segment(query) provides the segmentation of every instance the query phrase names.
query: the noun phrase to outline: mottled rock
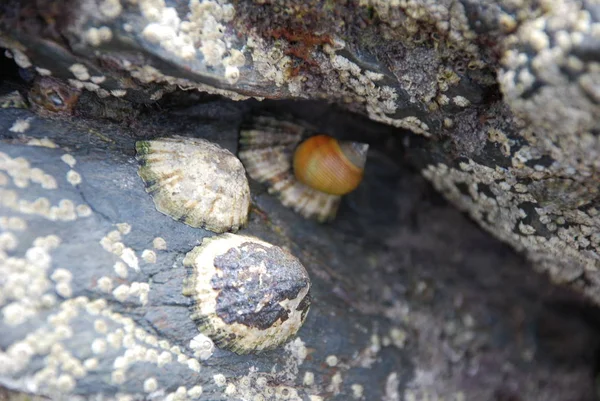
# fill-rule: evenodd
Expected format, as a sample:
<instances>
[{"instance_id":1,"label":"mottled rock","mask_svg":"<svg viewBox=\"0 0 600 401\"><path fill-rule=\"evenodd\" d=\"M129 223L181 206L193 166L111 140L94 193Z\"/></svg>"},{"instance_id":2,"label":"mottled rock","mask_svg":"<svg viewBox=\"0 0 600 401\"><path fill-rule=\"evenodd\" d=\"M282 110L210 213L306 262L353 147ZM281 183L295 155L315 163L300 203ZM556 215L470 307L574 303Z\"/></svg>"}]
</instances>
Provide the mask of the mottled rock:
<instances>
[{"instance_id":1,"label":"mottled rock","mask_svg":"<svg viewBox=\"0 0 600 401\"><path fill-rule=\"evenodd\" d=\"M20 68L11 81L26 80L27 86L3 86L2 107L22 107L28 97L50 121L24 110L2 110L2 245L10 280L3 282L2 327L2 385L47 394L106 394L110 397L159 392L156 396L222 398L295 396L333 398L429 399L433 397L479 399L592 399L596 312L529 271L529 266L469 225L426 190L418 177L400 178L399 156L413 164L447 198L493 235L526 254L535 269L600 303L598 183L598 10L593 1L515 2L511 0L306 2L301 0L260 2L71 0L41 4L34 0L0 4L0 44ZM205 368L191 347L193 323L185 325L187 300L179 298L178 259L208 233L182 226L157 214L132 172L134 140L189 132L235 150L240 122L255 103L228 103L197 94L200 90L233 98L324 98L390 126L409 129L416 135L369 124L322 106L270 105L272 111L291 112L339 136L371 144L364 188L342 202L336 223L321 228L296 219L255 184L249 233L291 248L311 273L317 301L290 354L252 357L253 372L239 372L240 357L215 352L218 363ZM288 365L305 344L311 351L302 364ZM124 333L120 341L134 347L110 347L110 333ZM160 341L186 355L179 364ZM166 115L157 111L197 103L191 108ZM107 309L104 328L93 313ZM150 362L140 363L142 346ZM77 342L71 332L85 333Z\"/></svg>"},{"instance_id":2,"label":"mottled rock","mask_svg":"<svg viewBox=\"0 0 600 401\"><path fill-rule=\"evenodd\" d=\"M314 2L299 1L237 2L198 0L124 2L120 0L67 0L43 7L32 1L2 5L1 43L29 80L36 75L46 79L62 78L77 91L85 91L73 114L131 121L139 109L131 104L150 104L178 88L220 94L237 100L247 98L325 98L377 120L431 138L430 142L416 141L413 160L435 187L497 237L526 252L538 270L547 272L555 282L569 284L600 303L597 195L587 194L581 202L554 203L551 209L535 195L554 191L554 181L569 181L573 184L561 187L566 199L598 187L598 85L597 56L599 15L593 2L563 0L548 3L476 0L422 2L414 0L392 4L386 1Z\"/></svg>"},{"instance_id":3,"label":"mottled rock","mask_svg":"<svg viewBox=\"0 0 600 401\"><path fill-rule=\"evenodd\" d=\"M137 120L146 130L92 120L47 119L21 109L0 109L1 130L0 281L0 385L59 399L92 399L101 394L107 399L185 398L210 400L275 399L424 399L434 397L478 399L509 397L546 400L589 399L593 393L594 355L597 348L596 310L586 308L576 296L554 288L508 249L486 235L430 191L421 177L397 162L404 138L390 138L390 129L318 104L302 104L303 110L321 130L343 138L368 133L372 144L363 185L343 199L337 219L329 226L308 221L283 206L260 185L252 183L253 201L248 227L241 232L287 248L300 259L311 277L313 302L299 335L281 349L244 357L212 346L190 317L190 300L181 294L186 273L182 260L210 232L192 228L158 212L137 173L135 145L141 133L200 135L235 152L240 124L249 106L216 100L186 109L144 114ZM30 122L24 133L8 130L18 119ZM272 111L298 109L298 104L272 104Z\"/></svg>"}]
</instances>

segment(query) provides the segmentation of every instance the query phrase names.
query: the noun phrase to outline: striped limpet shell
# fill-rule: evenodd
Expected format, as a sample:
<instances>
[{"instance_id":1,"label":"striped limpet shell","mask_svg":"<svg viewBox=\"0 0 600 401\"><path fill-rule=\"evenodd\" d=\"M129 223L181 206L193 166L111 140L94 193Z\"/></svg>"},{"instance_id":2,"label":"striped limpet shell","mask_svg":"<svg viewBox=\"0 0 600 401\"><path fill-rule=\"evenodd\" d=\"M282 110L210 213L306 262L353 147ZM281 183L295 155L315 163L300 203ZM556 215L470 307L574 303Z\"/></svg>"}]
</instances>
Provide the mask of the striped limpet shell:
<instances>
[{"instance_id":1,"label":"striped limpet shell","mask_svg":"<svg viewBox=\"0 0 600 401\"><path fill-rule=\"evenodd\" d=\"M137 157L141 164L138 173L144 182L148 193L152 196L156 209L174 219L196 228L201 227L214 232L236 231L246 224L250 205L250 192L247 177L242 163L229 151L204 139L174 136L174 137L136 142Z\"/></svg>"},{"instance_id":2,"label":"striped limpet shell","mask_svg":"<svg viewBox=\"0 0 600 401\"><path fill-rule=\"evenodd\" d=\"M196 323L200 331L212 339L217 346L233 351L239 354L256 353L275 348L292 338L303 324L310 306L310 280L307 272L299 260L281 248L256 238L227 233L214 237L204 239L202 245L196 247L186 255L183 263L189 270L189 275L184 285L183 294L192 298L191 317Z\"/></svg>"}]
</instances>

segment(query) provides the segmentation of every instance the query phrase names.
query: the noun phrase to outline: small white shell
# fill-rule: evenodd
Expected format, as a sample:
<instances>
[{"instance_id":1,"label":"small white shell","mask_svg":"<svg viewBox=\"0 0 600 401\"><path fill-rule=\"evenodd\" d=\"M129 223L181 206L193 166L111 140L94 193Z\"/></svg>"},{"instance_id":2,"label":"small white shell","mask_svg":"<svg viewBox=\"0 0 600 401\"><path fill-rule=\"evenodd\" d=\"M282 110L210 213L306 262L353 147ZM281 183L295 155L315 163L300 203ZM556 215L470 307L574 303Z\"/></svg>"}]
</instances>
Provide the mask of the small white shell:
<instances>
[{"instance_id":1,"label":"small white shell","mask_svg":"<svg viewBox=\"0 0 600 401\"><path fill-rule=\"evenodd\" d=\"M254 119L250 128L240 130L240 146L239 157L251 178L259 182L267 184L269 193L277 195L284 206L288 207L307 218L313 218L321 222L332 220L335 216L342 196L328 194L312 189L297 180L293 172L293 153L297 146L307 135L310 129L294 123L263 116L259 116Z\"/></svg>"},{"instance_id":2,"label":"small white shell","mask_svg":"<svg viewBox=\"0 0 600 401\"><path fill-rule=\"evenodd\" d=\"M250 200L250 190L243 165L231 152L203 139L176 137L136 142L137 158L142 162L138 173L145 183L147 192L151 194L157 210L192 227L202 227L215 232L236 231L247 222Z\"/></svg>"},{"instance_id":3,"label":"small white shell","mask_svg":"<svg viewBox=\"0 0 600 401\"><path fill-rule=\"evenodd\" d=\"M282 344L295 335L305 320L310 304L310 278L302 265L295 257L278 247L255 238L228 233L210 238L205 238L201 246L196 247L186 255L183 264L191 269L183 290L184 295L193 297L192 318L198 325L200 331L211 338L218 346L242 354L272 349Z\"/></svg>"}]
</instances>

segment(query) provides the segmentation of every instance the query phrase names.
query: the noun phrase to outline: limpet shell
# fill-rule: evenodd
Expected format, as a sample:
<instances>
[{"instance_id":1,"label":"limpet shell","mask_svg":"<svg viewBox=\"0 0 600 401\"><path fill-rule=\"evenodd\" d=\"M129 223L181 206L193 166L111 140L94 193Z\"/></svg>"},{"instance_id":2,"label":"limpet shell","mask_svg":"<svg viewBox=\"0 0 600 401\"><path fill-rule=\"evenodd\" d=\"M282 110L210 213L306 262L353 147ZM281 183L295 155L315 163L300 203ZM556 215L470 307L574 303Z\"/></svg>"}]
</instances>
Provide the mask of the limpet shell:
<instances>
[{"instance_id":1,"label":"limpet shell","mask_svg":"<svg viewBox=\"0 0 600 401\"><path fill-rule=\"evenodd\" d=\"M202 243L187 254L183 262L190 272L184 286L183 293L193 299L191 317L197 324L200 331L212 339L217 346L233 351L239 354L256 353L275 348L292 338L303 324L310 306L310 279L303 265L293 256L279 247L255 238L228 233L210 238L205 238Z\"/></svg>"},{"instance_id":2,"label":"limpet shell","mask_svg":"<svg viewBox=\"0 0 600 401\"><path fill-rule=\"evenodd\" d=\"M334 138L318 135L310 126L292 122L280 120L267 116L256 116L250 124L242 129L240 135L239 157L251 178L267 185L269 193L277 195L284 206L288 207L307 218L315 219L320 222L326 222L334 219L341 200L341 193L327 193L307 185L299 180L303 175L294 173L294 157L296 150L301 148L313 138L321 137L336 141ZM363 169L369 145L358 143L340 141L341 146L329 147L340 151L355 150L354 154L360 157L358 169ZM315 165L332 166L325 158L327 154L318 149L311 149L314 154L314 160L309 160L304 154L302 162L310 169L310 173L319 175L320 167L314 168ZM325 172L324 176L336 176L331 172ZM342 155L339 151L334 157ZM308 138L308 142L302 142ZM308 158L312 157L309 153Z\"/></svg>"},{"instance_id":3,"label":"limpet shell","mask_svg":"<svg viewBox=\"0 0 600 401\"><path fill-rule=\"evenodd\" d=\"M174 136L174 137L136 142L137 157L141 164L138 173L146 185L146 190L152 196L156 209L174 219L196 228L202 227L214 232L236 231L247 223L250 201L250 192L247 178L242 163L229 151L204 139Z\"/></svg>"}]
</instances>

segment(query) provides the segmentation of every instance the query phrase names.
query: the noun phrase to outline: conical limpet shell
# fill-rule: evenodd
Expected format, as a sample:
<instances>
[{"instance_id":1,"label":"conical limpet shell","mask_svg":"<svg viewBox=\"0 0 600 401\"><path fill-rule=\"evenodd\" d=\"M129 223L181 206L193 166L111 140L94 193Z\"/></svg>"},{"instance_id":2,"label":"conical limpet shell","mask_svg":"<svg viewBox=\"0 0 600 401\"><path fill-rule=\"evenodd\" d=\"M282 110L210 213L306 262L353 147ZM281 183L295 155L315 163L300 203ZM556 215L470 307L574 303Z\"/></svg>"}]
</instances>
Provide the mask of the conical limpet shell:
<instances>
[{"instance_id":1,"label":"conical limpet shell","mask_svg":"<svg viewBox=\"0 0 600 401\"><path fill-rule=\"evenodd\" d=\"M342 195L352 191L362 179L368 148L367 144L341 141L325 135L316 135L310 127L265 116L258 116L240 132L240 147L239 156L250 177L262 183L267 184L269 193L277 195L283 204L307 218L313 218L321 222L332 220L336 214Z\"/></svg>"},{"instance_id":2,"label":"conical limpet shell","mask_svg":"<svg viewBox=\"0 0 600 401\"><path fill-rule=\"evenodd\" d=\"M278 247L255 238L228 233L210 238L205 238L201 246L196 247L186 255L183 263L191 270L182 292L193 299L192 318L198 325L198 329L213 340L217 346L242 354L259 352L275 348L293 337L304 322L310 305L310 279L303 265L292 255Z\"/></svg>"},{"instance_id":3,"label":"conical limpet shell","mask_svg":"<svg viewBox=\"0 0 600 401\"><path fill-rule=\"evenodd\" d=\"M157 210L192 227L202 227L215 232L236 231L247 222L250 200L249 186L243 165L231 152L203 139L177 137L136 142L137 159L142 162L138 172L145 184L147 192L151 194Z\"/></svg>"}]
</instances>

